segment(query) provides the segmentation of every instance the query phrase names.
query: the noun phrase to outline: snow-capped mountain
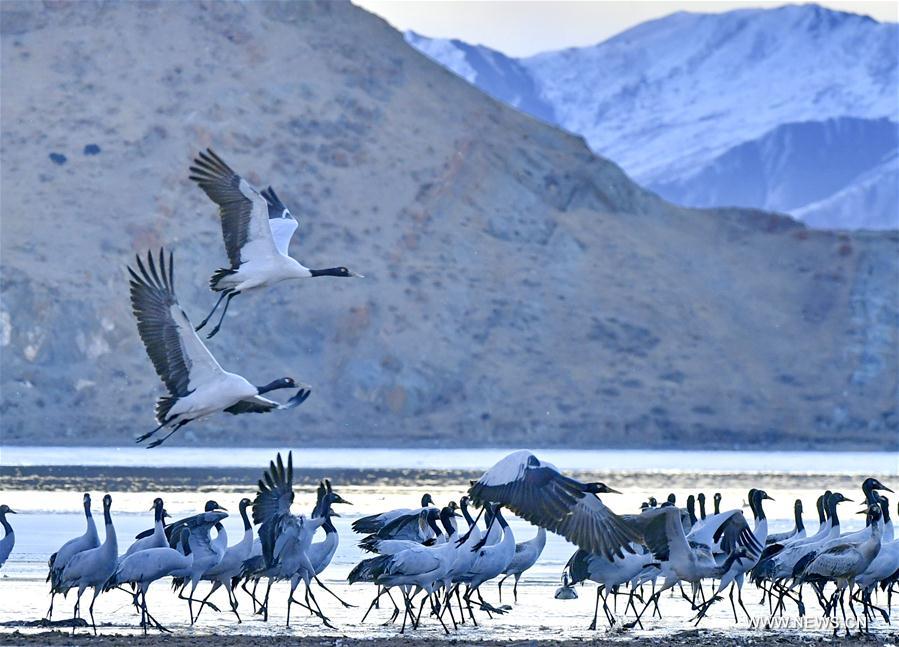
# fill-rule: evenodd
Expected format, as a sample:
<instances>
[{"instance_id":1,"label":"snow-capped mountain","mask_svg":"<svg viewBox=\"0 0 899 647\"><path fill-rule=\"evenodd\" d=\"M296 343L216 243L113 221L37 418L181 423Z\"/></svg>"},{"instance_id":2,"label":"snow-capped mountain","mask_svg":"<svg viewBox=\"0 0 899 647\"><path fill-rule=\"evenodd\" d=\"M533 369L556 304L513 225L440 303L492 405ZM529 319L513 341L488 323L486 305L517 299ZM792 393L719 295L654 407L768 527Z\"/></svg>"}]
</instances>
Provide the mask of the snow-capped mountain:
<instances>
[{"instance_id":1,"label":"snow-capped mountain","mask_svg":"<svg viewBox=\"0 0 899 647\"><path fill-rule=\"evenodd\" d=\"M883 150L896 147L899 34L897 23L880 23L868 17L808 5L707 14L679 12L635 27L597 45L545 53L519 60L456 41L436 41L409 34L406 41L494 96L531 113L529 106L542 106L538 116L584 136L594 150L620 164L631 176L669 200L693 206L725 204L781 210L804 218L815 203L814 226L898 228L896 206L843 221L840 208L828 216L826 203L838 193L851 192L854 180L864 178L868 185L894 177L896 158L885 159ZM504 70L514 70L515 101L511 100L496 77ZM484 61L501 61L486 73ZM853 132L861 137L851 154Z\"/></svg>"},{"instance_id":2,"label":"snow-capped mountain","mask_svg":"<svg viewBox=\"0 0 899 647\"><path fill-rule=\"evenodd\" d=\"M494 98L549 123L556 123L552 106L541 98L533 78L527 69L518 61L490 48L471 45L458 40L429 39L410 31L405 33L405 40L417 49L471 83L475 84Z\"/></svg>"}]
</instances>

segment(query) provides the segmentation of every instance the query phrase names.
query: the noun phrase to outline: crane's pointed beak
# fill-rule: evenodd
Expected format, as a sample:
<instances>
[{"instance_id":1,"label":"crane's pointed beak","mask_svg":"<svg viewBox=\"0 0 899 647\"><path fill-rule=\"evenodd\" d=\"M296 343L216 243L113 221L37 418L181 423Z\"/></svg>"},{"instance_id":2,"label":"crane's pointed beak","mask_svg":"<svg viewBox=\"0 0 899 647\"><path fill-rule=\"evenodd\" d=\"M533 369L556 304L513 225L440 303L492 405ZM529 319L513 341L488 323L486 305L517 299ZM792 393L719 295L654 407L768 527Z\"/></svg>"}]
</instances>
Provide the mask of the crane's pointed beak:
<instances>
[{"instance_id":1,"label":"crane's pointed beak","mask_svg":"<svg viewBox=\"0 0 899 647\"><path fill-rule=\"evenodd\" d=\"M607 487L606 493L622 494L621 493L621 492L612 488Z\"/></svg>"},{"instance_id":2,"label":"crane's pointed beak","mask_svg":"<svg viewBox=\"0 0 899 647\"><path fill-rule=\"evenodd\" d=\"M350 274L351 277L361 278L365 278L366 277L362 274L355 272L351 271Z\"/></svg>"}]
</instances>

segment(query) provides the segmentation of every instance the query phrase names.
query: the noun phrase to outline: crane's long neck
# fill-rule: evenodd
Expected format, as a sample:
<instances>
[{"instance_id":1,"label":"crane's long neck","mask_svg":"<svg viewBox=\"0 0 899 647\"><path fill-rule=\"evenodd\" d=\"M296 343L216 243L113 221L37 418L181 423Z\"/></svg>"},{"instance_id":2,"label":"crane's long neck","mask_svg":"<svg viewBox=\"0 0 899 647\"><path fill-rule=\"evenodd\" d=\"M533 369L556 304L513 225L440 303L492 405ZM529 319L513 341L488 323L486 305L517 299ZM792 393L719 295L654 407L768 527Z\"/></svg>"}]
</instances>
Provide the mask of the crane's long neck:
<instances>
[{"instance_id":1,"label":"crane's long neck","mask_svg":"<svg viewBox=\"0 0 899 647\"><path fill-rule=\"evenodd\" d=\"M289 388L289 384L288 386L283 379L277 379L265 385L256 387L259 395L262 395L269 392L280 389Z\"/></svg>"},{"instance_id":2,"label":"crane's long neck","mask_svg":"<svg viewBox=\"0 0 899 647\"><path fill-rule=\"evenodd\" d=\"M307 276L314 277L330 276L339 277L344 276L342 268L338 267L333 268L317 269L308 269L309 275Z\"/></svg>"},{"instance_id":3,"label":"crane's long neck","mask_svg":"<svg viewBox=\"0 0 899 647\"><path fill-rule=\"evenodd\" d=\"M242 519L245 532L252 530L252 525L249 518L247 513L246 506L240 507L240 512Z\"/></svg>"},{"instance_id":4,"label":"crane's long neck","mask_svg":"<svg viewBox=\"0 0 899 647\"><path fill-rule=\"evenodd\" d=\"M0 513L0 524L4 529L5 535L3 536L8 536L14 533L13 529L9 523L5 512Z\"/></svg>"},{"instance_id":5,"label":"crane's long neck","mask_svg":"<svg viewBox=\"0 0 899 647\"><path fill-rule=\"evenodd\" d=\"M794 508L794 512L796 531L798 533L804 530L804 524L802 516L802 510L801 506L797 504Z\"/></svg>"},{"instance_id":6,"label":"crane's long neck","mask_svg":"<svg viewBox=\"0 0 899 647\"><path fill-rule=\"evenodd\" d=\"M539 527L536 535L534 539L535 542L541 549L545 546L547 534L545 529L543 527Z\"/></svg>"},{"instance_id":7,"label":"crane's long neck","mask_svg":"<svg viewBox=\"0 0 899 647\"><path fill-rule=\"evenodd\" d=\"M475 522L471 516L468 510L468 506L466 501L463 501L460 506L464 517L469 528L475 526Z\"/></svg>"},{"instance_id":8,"label":"crane's long neck","mask_svg":"<svg viewBox=\"0 0 899 647\"><path fill-rule=\"evenodd\" d=\"M692 528L697 523L697 519L695 513L695 504L694 500L691 495L687 501L687 510Z\"/></svg>"},{"instance_id":9,"label":"crane's long neck","mask_svg":"<svg viewBox=\"0 0 899 647\"><path fill-rule=\"evenodd\" d=\"M827 520L824 504L824 496L822 495L818 497L816 502L816 506L819 517L819 528L823 527Z\"/></svg>"},{"instance_id":10,"label":"crane's long neck","mask_svg":"<svg viewBox=\"0 0 899 647\"><path fill-rule=\"evenodd\" d=\"M506 548L510 547L513 553L515 549L515 539L510 527L502 515L500 510L496 510L496 520L498 522L503 534L502 539L500 543Z\"/></svg>"},{"instance_id":11,"label":"crane's long neck","mask_svg":"<svg viewBox=\"0 0 899 647\"><path fill-rule=\"evenodd\" d=\"M832 532L834 530L839 533L840 523L838 516L837 507L837 502L833 500L829 502L828 509L830 523Z\"/></svg>"},{"instance_id":12,"label":"crane's long neck","mask_svg":"<svg viewBox=\"0 0 899 647\"><path fill-rule=\"evenodd\" d=\"M759 524L760 523L767 518L766 517L763 506L763 500L760 494L757 494L755 503L754 512L756 520Z\"/></svg>"},{"instance_id":13,"label":"crane's long neck","mask_svg":"<svg viewBox=\"0 0 899 647\"><path fill-rule=\"evenodd\" d=\"M443 534L441 530L437 524L435 519L429 514L427 518L427 523L430 528L433 532L435 537L439 537Z\"/></svg>"},{"instance_id":14,"label":"crane's long neck","mask_svg":"<svg viewBox=\"0 0 899 647\"><path fill-rule=\"evenodd\" d=\"M337 532L336 528L333 524L331 519L330 510L325 513L325 520L322 526L327 534L336 534Z\"/></svg>"},{"instance_id":15,"label":"crane's long neck","mask_svg":"<svg viewBox=\"0 0 899 647\"><path fill-rule=\"evenodd\" d=\"M862 486L863 491L865 499L865 502L869 505L878 503L874 495L873 482L870 478L865 480Z\"/></svg>"},{"instance_id":16,"label":"crane's long neck","mask_svg":"<svg viewBox=\"0 0 899 647\"><path fill-rule=\"evenodd\" d=\"M98 534L96 524L91 512L89 503L85 503L84 508L85 508L86 524L86 534L91 537L97 538Z\"/></svg>"},{"instance_id":17,"label":"crane's long neck","mask_svg":"<svg viewBox=\"0 0 899 647\"><path fill-rule=\"evenodd\" d=\"M104 545L106 551L115 555L117 554L117 538L116 533L111 516L111 512L108 506L104 506L104 512L105 534Z\"/></svg>"},{"instance_id":18,"label":"crane's long neck","mask_svg":"<svg viewBox=\"0 0 899 647\"><path fill-rule=\"evenodd\" d=\"M698 499L700 511L700 520L706 520L705 498L704 496Z\"/></svg>"}]
</instances>

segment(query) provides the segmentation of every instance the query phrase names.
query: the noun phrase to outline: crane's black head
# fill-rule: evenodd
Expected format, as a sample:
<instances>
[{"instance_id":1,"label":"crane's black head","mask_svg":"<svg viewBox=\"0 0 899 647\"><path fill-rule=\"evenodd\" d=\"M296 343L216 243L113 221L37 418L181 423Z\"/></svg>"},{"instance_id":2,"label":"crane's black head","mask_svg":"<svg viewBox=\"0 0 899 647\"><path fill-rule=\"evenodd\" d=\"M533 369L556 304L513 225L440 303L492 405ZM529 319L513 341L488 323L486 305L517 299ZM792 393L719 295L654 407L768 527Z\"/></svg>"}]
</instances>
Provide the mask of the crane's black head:
<instances>
[{"instance_id":1,"label":"crane's black head","mask_svg":"<svg viewBox=\"0 0 899 647\"><path fill-rule=\"evenodd\" d=\"M275 380L263 386L258 386L257 390L259 394L264 394L274 390L290 388L294 388L297 387L296 381L290 377L283 377Z\"/></svg>"},{"instance_id":2,"label":"crane's black head","mask_svg":"<svg viewBox=\"0 0 899 647\"><path fill-rule=\"evenodd\" d=\"M803 505L801 499L796 499L794 503L794 511L800 513L803 511Z\"/></svg>"},{"instance_id":3,"label":"crane's black head","mask_svg":"<svg viewBox=\"0 0 899 647\"><path fill-rule=\"evenodd\" d=\"M335 503L350 505L352 505L350 502L344 499L337 492L329 491L325 494L324 499L328 505Z\"/></svg>"},{"instance_id":4,"label":"crane's black head","mask_svg":"<svg viewBox=\"0 0 899 647\"><path fill-rule=\"evenodd\" d=\"M207 512L217 511L218 510L227 511L227 509L219 504L213 500L208 500L205 505L204 511Z\"/></svg>"},{"instance_id":5,"label":"crane's black head","mask_svg":"<svg viewBox=\"0 0 899 647\"><path fill-rule=\"evenodd\" d=\"M252 505L252 501L248 498L245 497L240 500L239 505L239 510L241 511L245 511L248 506Z\"/></svg>"},{"instance_id":6,"label":"crane's black head","mask_svg":"<svg viewBox=\"0 0 899 647\"><path fill-rule=\"evenodd\" d=\"M466 507L469 503L470 499L469 499L468 495L464 495L460 498L459 503L460 507Z\"/></svg>"},{"instance_id":7,"label":"crane's black head","mask_svg":"<svg viewBox=\"0 0 899 647\"><path fill-rule=\"evenodd\" d=\"M421 499L421 507L426 507L430 505L434 505L434 501L429 493L425 493Z\"/></svg>"},{"instance_id":8,"label":"crane's black head","mask_svg":"<svg viewBox=\"0 0 899 647\"><path fill-rule=\"evenodd\" d=\"M658 503L656 498L652 496L650 496L648 500L649 506L653 508L657 507Z\"/></svg>"},{"instance_id":9,"label":"crane's black head","mask_svg":"<svg viewBox=\"0 0 899 647\"><path fill-rule=\"evenodd\" d=\"M91 505L91 497L90 493L84 493L83 498L83 504L87 506Z\"/></svg>"},{"instance_id":10,"label":"crane's black head","mask_svg":"<svg viewBox=\"0 0 899 647\"><path fill-rule=\"evenodd\" d=\"M3 504L1 505L0 506L0 516L7 514L17 514L15 511L11 509L8 505L4 504Z\"/></svg>"},{"instance_id":11,"label":"crane's black head","mask_svg":"<svg viewBox=\"0 0 899 647\"><path fill-rule=\"evenodd\" d=\"M155 498L153 504L150 509L158 512L162 509L163 505L163 500L159 497Z\"/></svg>"},{"instance_id":12,"label":"crane's black head","mask_svg":"<svg viewBox=\"0 0 899 647\"><path fill-rule=\"evenodd\" d=\"M847 498L839 492L831 493L829 497L827 497L827 501L835 506L839 503L844 502L851 502L852 500Z\"/></svg>"},{"instance_id":13,"label":"crane's black head","mask_svg":"<svg viewBox=\"0 0 899 647\"><path fill-rule=\"evenodd\" d=\"M876 490L882 490L890 492L894 492L892 490L884 485L876 478L870 477L865 480L862 485L862 488L866 495Z\"/></svg>"},{"instance_id":14,"label":"crane's black head","mask_svg":"<svg viewBox=\"0 0 899 647\"><path fill-rule=\"evenodd\" d=\"M451 509L454 512L459 509L459 507L457 503L453 500L452 500L448 503L447 507Z\"/></svg>"},{"instance_id":15,"label":"crane's black head","mask_svg":"<svg viewBox=\"0 0 899 647\"><path fill-rule=\"evenodd\" d=\"M607 493L611 493L620 494L620 492L609 487L605 484L600 482L586 483L583 491L585 492L597 494Z\"/></svg>"},{"instance_id":16,"label":"crane's black head","mask_svg":"<svg viewBox=\"0 0 899 647\"><path fill-rule=\"evenodd\" d=\"M704 502L706 499L704 493L699 493L696 497L697 500L701 502Z\"/></svg>"},{"instance_id":17,"label":"crane's black head","mask_svg":"<svg viewBox=\"0 0 899 647\"><path fill-rule=\"evenodd\" d=\"M715 492L713 496L713 500L717 502L720 502L722 498L722 496L720 492Z\"/></svg>"},{"instance_id":18,"label":"crane's black head","mask_svg":"<svg viewBox=\"0 0 899 647\"><path fill-rule=\"evenodd\" d=\"M110 508L112 500L111 495L107 494L103 496L103 504L104 510L108 510Z\"/></svg>"},{"instance_id":19,"label":"crane's black head","mask_svg":"<svg viewBox=\"0 0 899 647\"><path fill-rule=\"evenodd\" d=\"M674 504L676 503L676 497L674 493L670 493L667 498L667 502L673 505Z\"/></svg>"}]
</instances>

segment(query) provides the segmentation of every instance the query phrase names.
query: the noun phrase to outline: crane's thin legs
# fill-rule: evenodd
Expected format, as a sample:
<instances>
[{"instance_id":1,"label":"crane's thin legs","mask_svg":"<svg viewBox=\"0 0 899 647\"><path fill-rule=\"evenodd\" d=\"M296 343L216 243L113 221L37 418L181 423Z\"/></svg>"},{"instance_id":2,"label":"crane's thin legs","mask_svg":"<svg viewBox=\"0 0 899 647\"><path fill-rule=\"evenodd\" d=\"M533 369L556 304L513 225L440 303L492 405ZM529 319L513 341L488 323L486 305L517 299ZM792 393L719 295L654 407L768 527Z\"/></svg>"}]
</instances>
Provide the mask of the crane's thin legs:
<instances>
[{"instance_id":1,"label":"crane's thin legs","mask_svg":"<svg viewBox=\"0 0 899 647\"><path fill-rule=\"evenodd\" d=\"M168 418L170 419L165 420L154 429L153 430L138 437L135 441L137 444L149 438L162 429L172 419ZM51 611L52 609L52 598L51 600Z\"/></svg>"},{"instance_id":2,"label":"crane's thin legs","mask_svg":"<svg viewBox=\"0 0 899 647\"><path fill-rule=\"evenodd\" d=\"M148 449L156 447L162 444L182 427L189 423L193 419L185 419L180 421L174 426L170 432L160 439L155 440L147 446Z\"/></svg>"},{"instance_id":3,"label":"crane's thin legs","mask_svg":"<svg viewBox=\"0 0 899 647\"><path fill-rule=\"evenodd\" d=\"M601 586L597 586L596 591L596 596L594 614L592 621L588 628L590 630L596 630L596 627L598 615L598 609L600 597Z\"/></svg>"},{"instance_id":4,"label":"crane's thin legs","mask_svg":"<svg viewBox=\"0 0 899 647\"><path fill-rule=\"evenodd\" d=\"M316 576L315 581L318 585L341 603L345 608L354 608L357 606L346 602L342 599L336 594L332 591Z\"/></svg>"},{"instance_id":5,"label":"crane's thin legs","mask_svg":"<svg viewBox=\"0 0 899 647\"><path fill-rule=\"evenodd\" d=\"M211 332L207 335L207 339L211 339L220 329L228 308L232 299L241 293L238 291L234 291L229 293L228 293L226 301L219 320L218 322Z\"/></svg>"},{"instance_id":6,"label":"crane's thin legs","mask_svg":"<svg viewBox=\"0 0 899 647\"><path fill-rule=\"evenodd\" d=\"M97 634L97 630L94 618L93 611L94 604L98 596L100 591L99 587L95 587L94 590L93 595L89 609L89 614L91 619L91 623L95 637Z\"/></svg>"},{"instance_id":7,"label":"crane's thin legs","mask_svg":"<svg viewBox=\"0 0 899 647\"><path fill-rule=\"evenodd\" d=\"M427 600L431 602L433 614L437 616L439 622L444 630L446 635L449 635L449 632L441 616L439 606L439 599L435 592L434 597L437 600L432 599L430 594L427 595ZM452 612L451 617L452 619Z\"/></svg>"},{"instance_id":8,"label":"crane's thin legs","mask_svg":"<svg viewBox=\"0 0 899 647\"><path fill-rule=\"evenodd\" d=\"M72 634L74 635L77 624L77 620L79 616L80 610L80 601L83 591L84 590L80 589L79 590L74 609L73 614Z\"/></svg>"},{"instance_id":9,"label":"crane's thin legs","mask_svg":"<svg viewBox=\"0 0 899 647\"><path fill-rule=\"evenodd\" d=\"M499 601L500 605L502 602L502 598L501 589L503 582L510 576L507 574L499 580L498 585L498 593Z\"/></svg>"},{"instance_id":10,"label":"crane's thin legs","mask_svg":"<svg viewBox=\"0 0 899 647\"><path fill-rule=\"evenodd\" d=\"M227 290L223 290L221 294L210 313L201 321L199 325L195 327L195 331L199 331L206 325L221 303L223 299L227 296L228 292Z\"/></svg>"},{"instance_id":11,"label":"crane's thin legs","mask_svg":"<svg viewBox=\"0 0 899 647\"><path fill-rule=\"evenodd\" d=\"M332 629L335 627L330 623L329 618L325 616L313 593L312 592L310 587L309 582L305 582L306 590L311 600L315 607L316 611L316 615L318 615L322 621L324 625Z\"/></svg>"},{"instance_id":12,"label":"crane's thin legs","mask_svg":"<svg viewBox=\"0 0 899 647\"><path fill-rule=\"evenodd\" d=\"M195 620L198 620L199 616L202 612L204 605L208 604L208 599L221 585L220 581L215 581L212 587L205 598L202 601L201 607L197 613Z\"/></svg>"},{"instance_id":13,"label":"crane's thin legs","mask_svg":"<svg viewBox=\"0 0 899 647\"><path fill-rule=\"evenodd\" d=\"M224 585L228 594L229 598L229 603L233 612L237 619L238 623L243 623L237 610L239 605L239 602L230 581L227 581Z\"/></svg>"}]
</instances>

